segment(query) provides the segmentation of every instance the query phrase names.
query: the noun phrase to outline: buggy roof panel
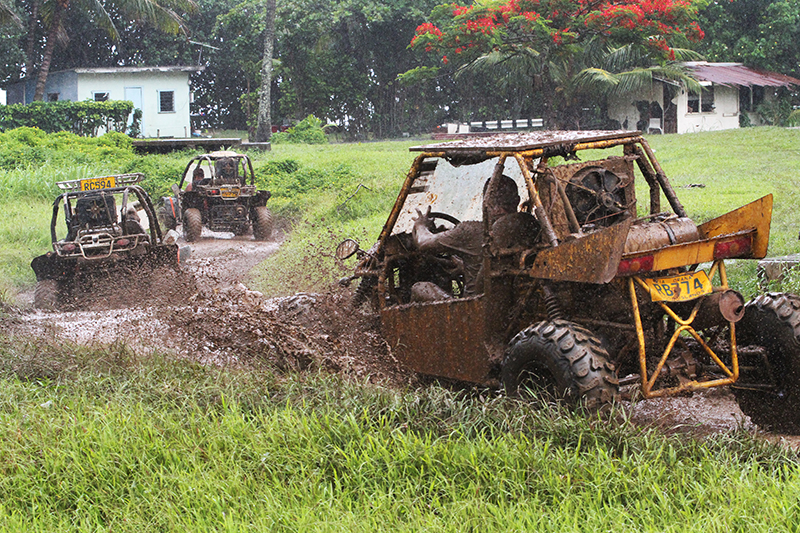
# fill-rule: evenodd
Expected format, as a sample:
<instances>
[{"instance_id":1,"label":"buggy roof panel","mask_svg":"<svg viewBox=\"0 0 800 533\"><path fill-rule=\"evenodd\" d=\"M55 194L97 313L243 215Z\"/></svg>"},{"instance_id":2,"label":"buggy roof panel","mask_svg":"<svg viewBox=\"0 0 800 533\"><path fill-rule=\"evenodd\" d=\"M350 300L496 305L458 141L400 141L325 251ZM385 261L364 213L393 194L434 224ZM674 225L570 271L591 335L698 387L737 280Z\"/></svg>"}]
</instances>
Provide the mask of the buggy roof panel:
<instances>
[{"instance_id":1,"label":"buggy roof panel","mask_svg":"<svg viewBox=\"0 0 800 533\"><path fill-rule=\"evenodd\" d=\"M578 143L615 139L632 139L641 136L639 131L609 130L585 131L548 131L500 134L461 139L442 143L411 147L410 151L464 153L503 151L512 151L516 152L564 145L564 152L567 153L572 151L569 147Z\"/></svg>"}]
</instances>

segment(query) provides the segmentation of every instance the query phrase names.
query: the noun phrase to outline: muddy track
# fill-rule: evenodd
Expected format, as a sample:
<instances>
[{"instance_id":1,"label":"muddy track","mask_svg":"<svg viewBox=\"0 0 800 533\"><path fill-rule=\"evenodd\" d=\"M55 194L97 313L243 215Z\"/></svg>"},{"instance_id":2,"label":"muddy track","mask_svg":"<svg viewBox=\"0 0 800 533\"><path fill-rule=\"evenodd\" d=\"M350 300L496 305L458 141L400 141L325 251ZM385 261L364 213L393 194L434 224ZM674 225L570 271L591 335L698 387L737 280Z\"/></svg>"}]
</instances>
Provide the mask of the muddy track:
<instances>
[{"instance_id":1,"label":"muddy track","mask_svg":"<svg viewBox=\"0 0 800 533\"><path fill-rule=\"evenodd\" d=\"M267 242L254 241L252 237L207 233L192 246L192 254L183 267L196 279L197 289L188 301L154 305L150 302L131 302L128 307L66 312L44 312L31 309L32 295L23 296L14 333L88 345L106 345L121 341L140 353L162 350L209 364L249 364L263 362L286 370L322 369L351 377L400 384L411 384L417 380L401 369L383 340L375 317L352 312L348 305L350 294L335 289L327 294L297 294L287 297L267 299L261 294L248 288L248 272L280 247L283 237ZM638 426L656 427L667 433L682 433L699 436L739 429L755 430L755 426L740 410L731 392L723 387L691 395L634 402L627 409L631 421ZM800 437L766 434L766 438L797 448L800 444Z\"/></svg>"}]
</instances>

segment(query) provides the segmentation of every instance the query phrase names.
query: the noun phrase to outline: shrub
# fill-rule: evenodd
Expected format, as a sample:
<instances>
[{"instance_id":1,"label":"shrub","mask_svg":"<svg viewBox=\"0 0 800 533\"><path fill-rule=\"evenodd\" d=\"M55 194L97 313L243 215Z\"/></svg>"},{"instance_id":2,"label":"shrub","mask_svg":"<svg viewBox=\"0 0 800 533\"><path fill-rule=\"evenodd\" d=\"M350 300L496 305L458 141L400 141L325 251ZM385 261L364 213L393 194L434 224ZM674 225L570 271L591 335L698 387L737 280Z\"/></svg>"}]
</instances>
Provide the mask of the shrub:
<instances>
[{"instance_id":1,"label":"shrub","mask_svg":"<svg viewBox=\"0 0 800 533\"><path fill-rule=\"evenodd\" d=\"M328 140L321 120L312 115L310 115L294 126L289 128L285 132L281 132L273 134L270 139L272 143L278 144L282 143L301 144L327 144Z\"/></svg>"},{"instance_id":2,"label":"shrub","mask_svg":"<svg viewBox=\"0 0 800 533\"><path fill-rule=\"evenodd\" d=\"M110 131L124 132L127 127L127 120L133 109L133 103L129 101L107 101L103 102L87 101L77 102L61 101L59 102L35 102L26 105L18 104L0 106L0 131L4 131L24 127L35 127L49 133L68 131L83 136L96 136L100 128Z\"/></svg>"}]
</instances>

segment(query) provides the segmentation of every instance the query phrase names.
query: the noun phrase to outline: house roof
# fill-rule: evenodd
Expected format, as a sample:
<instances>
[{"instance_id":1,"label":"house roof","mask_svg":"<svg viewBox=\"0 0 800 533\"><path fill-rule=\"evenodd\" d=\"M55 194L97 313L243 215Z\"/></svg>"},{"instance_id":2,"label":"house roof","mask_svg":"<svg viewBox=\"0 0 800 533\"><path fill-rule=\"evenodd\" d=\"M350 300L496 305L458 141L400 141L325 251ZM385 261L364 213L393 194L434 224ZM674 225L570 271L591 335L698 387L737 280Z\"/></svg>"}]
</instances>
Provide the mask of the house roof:
<instances>
[{"instance_id":1,"label":"house roof","mask_svg":"<svg viewBox=\"0 0 800 533\"><path fill-rule=\"evenodd\" d=\"M145 66L143 67L106 67L84 68L76 68L66 69L57 72L74 72L80 74L94 74L141 73L152 73L161 72L165 73L174 72L200 72L206 69L204 66Z\"/></svg>"},{"instance_id":2,"label":"house roof","mask_svg":"<svg viewBox=\"0 0 800 533\"><path fill-rule=\"evenodd\" d=\"M787 87L791 85L800 85L800 79L778 73L746 67L740 63L720 63L698 62L689 62L684 65L690 70L693 76L702 81L706 81L721 85L732 86L756 86Z\"/></svg>"}]
</instances>

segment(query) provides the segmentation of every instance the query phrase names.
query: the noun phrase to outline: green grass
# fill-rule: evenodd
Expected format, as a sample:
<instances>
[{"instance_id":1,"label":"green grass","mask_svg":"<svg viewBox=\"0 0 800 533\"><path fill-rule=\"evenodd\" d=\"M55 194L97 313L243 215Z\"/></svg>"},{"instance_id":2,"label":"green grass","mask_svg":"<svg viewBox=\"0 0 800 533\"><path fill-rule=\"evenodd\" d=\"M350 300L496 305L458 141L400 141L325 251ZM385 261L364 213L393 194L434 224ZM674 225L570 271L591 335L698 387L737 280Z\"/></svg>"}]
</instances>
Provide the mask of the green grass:
<instances>
[{"instance_id":1,"label":"green grass","mask_svg":"<svg viewBox=\"0 0 800 533\"><path fill-rule=\"evenodd\" d=\"M555 407L536 411L528 405L478 391L456 392L436 387L405 391L342 382L324 374L277 376L266 370L221 370L155 356L136 359L121 344L93 353L80 348L4 342L0 352L0 458L0 530L7 531L439 531L786 531L796 527L796 502L800 494L800 471L795 455L741 433L711 437L705 441L659 435L656 431L636 429L624 420L607 422L576 416Z\"/></svg>"}]
</instances>

